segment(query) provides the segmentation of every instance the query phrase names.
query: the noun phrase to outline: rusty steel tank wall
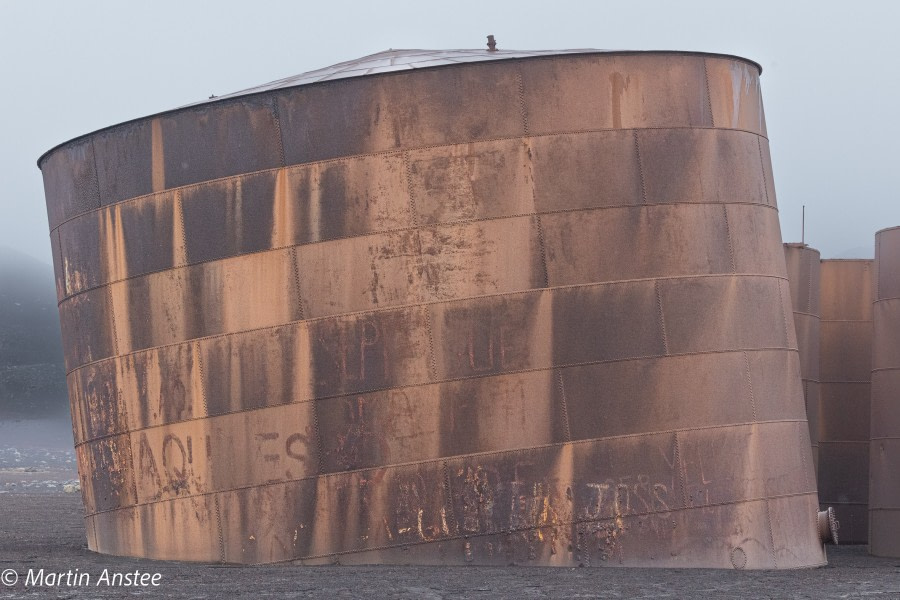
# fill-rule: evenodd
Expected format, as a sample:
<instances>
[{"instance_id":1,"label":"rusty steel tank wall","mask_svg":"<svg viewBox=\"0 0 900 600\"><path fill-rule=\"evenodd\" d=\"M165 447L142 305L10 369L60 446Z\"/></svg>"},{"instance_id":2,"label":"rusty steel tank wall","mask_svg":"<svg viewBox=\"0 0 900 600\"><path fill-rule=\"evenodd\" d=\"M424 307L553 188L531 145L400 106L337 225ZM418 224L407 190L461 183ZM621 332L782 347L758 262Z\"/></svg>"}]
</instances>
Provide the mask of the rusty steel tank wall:
<instances>
[{"instance_id":1,"label":"rusty steel tank wall","mask_svg":"<svg viewBox=\"0 0 900 600\"><path fill-rule=\"evenodd\" d=\"M877 232L875 238L875 269L876 289L873 310L874 334L872 362L872 375L869 490L869 553L879 556L900 557L900 453L900 403L897 398L900 387L900 228L895 227Z\"/></svg>"},{"instance_id":2,"label":"rusty steel tank wall","mask_svg":"<svg viewBox=\"0 0 900 600\"><path fill-rule=\"evenodd\" d=\"M873 260L835 260L821 261L820 384L819 447L818 481L821 507L834 506L840 527L840 543L866 543L868 538L868 508L869 430L872 342L872 306L874 289Z\"/></svg>"},{"instance_id":3,"label":"rusty steel tank wall","mask_svg":"<svg viewBox=\"0 0 900 600\"><path fill-rule=\"evenodd\" d=\"M800 370L806 411L809 427L813 458L813 463L817 468L818 454L819 375L820 311L819 301L820 287L820 252L804 244L786 243L784 247L788 278L790 285L793 313L800 358Z\"/></svg>"},{"instance_id":4,"label":"rusty steel tank wall","mask_svg":"<svg viewBox=\"0 0 900 600\"><path fill-rule=\"evenodd\" d=\"M317 84L206 104L119 126L61 146L43 160L89 545L98 552L166 559L230 562L606 565L792 569L826 562L816 528L817 500L792 314L756 66L739 58L646 52L569 56L460 65Z\"/></svg>"}]
</instances>

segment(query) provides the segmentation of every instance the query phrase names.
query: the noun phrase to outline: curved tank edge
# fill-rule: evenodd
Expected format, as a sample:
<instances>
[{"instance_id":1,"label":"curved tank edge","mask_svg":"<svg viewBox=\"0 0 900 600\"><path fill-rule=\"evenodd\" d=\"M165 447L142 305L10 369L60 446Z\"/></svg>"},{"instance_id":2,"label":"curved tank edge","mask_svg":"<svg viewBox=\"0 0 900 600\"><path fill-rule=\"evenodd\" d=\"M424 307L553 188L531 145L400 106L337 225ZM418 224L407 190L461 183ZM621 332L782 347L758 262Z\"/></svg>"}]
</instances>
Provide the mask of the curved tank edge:
<instances>
[{"instance_id":1,"label":"curved tank edge","mask_svg":"<svg viewBox=\"0 0 900 600\"><path fill-rule=\"evenodd\" d=\"M124 126L155 118L198 109L215 104L226 104L240 102L248 98L254 98L284 90L325 85L346 80L346 78L315 82L266 90L210 101L201 101L135 118L94 130L59 143L49 149L40 155L36 162L38 169L42 169L42 163L50 155L65 147L85 140L99 134L108 132ZM558 54L524 57L511 57L480 61L476 63L465 63L433 66L414 69L416 71L428 71L438 69L457 68L474 64L494 64L501 62L544 60L573 54L611 56L627 56L657 54L668 54L678 56L697 56L729 59L744 62L757 68L758 74L762 75L763 67L751 59L732 54L696 51L666 50L592 50L574 53L560 50ZM403 70L354 76L352 79L386 77L407 73L410 70Z\"/></svg>"}]
</instances>

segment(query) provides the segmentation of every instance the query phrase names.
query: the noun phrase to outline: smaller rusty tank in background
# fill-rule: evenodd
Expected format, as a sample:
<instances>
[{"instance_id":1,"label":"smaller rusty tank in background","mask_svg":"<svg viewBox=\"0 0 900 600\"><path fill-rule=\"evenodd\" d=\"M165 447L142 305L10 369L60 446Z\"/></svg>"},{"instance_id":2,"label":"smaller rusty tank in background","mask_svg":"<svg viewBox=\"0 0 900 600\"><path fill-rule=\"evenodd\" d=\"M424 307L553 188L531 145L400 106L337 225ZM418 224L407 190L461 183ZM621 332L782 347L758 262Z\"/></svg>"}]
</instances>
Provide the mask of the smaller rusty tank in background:
<instances>
[{"instance_id":1,"label":"smaller rusty tank in background","mask_svg":"<svg viewBox=\"0 0 900 600\"><path fill-rule=\"evenodd\" d=\"M803 243L784 243L787 271L790 287L794 320L800 357L800 367L804 398L809 426L814 467L818 467L819 364L820 326L820 252Z\"/></svg>"},{"instance_id":2,"label":"smaller rusty tank in background","mask_svg":"<svg viewBox=\"0 0 900 600\"><path fill-rule=\"evenodd\" d=\"M869 549L872 554L880 556L900 557L900 453L900 399L896 396L900 385L900 228L894 227L877 232L875 238L875 274L876 288L873 309L874 333L872 359L871 428L870 430Z\"/></svg>"},{"instance_id":3,"label":"smaller rusty tank in background","mask_svg":"<svg viewBox=\"0 0 900 600\"><path fill-rule=\"evenodd\" d=\"M819 445L818 486L821 506L834 506L840 526L841 543L860 544L868 541L869 414L871 381L873 279L874 261L870 259L832 259L821 261L820 379Z\"/></svg>"}]
</instances>

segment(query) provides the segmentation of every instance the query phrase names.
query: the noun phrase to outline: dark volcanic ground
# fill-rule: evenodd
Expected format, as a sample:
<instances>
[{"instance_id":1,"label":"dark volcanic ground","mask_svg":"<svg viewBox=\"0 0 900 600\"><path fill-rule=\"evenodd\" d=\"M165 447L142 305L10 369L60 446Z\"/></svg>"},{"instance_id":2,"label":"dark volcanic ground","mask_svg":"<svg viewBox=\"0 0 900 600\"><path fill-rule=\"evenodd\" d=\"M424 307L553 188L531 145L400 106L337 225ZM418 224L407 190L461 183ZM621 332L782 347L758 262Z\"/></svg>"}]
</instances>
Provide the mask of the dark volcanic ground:
<instances>
[{"instance_id":1,"label":"dark volcanic ground","mask_svg":"<svg viewBox=\"0 0 900 600\"><path fill-rule=\"evenodd\" d=\"M900 599L900 560L869 557L864 546L829 547L829 567L813 570L768 572L656 569L564 569L529 567L289 567L285 566L241 567L163 562L98 555L86 549L80 493L62 491L77 480L70 433L64 422L32 421L0 422L0 598L174 598L211 599L241 597L262 598L407 598L411 599L584 598L853 598ZM90 575L90 586L65 586L25 588L27 573L42 570L46 573L74 571ZM95 586L106 568L110 573L160 573L159 587L131 588ZM4 585L5 578L19 578L13 586Z\"/></svg>"}]
</instances>

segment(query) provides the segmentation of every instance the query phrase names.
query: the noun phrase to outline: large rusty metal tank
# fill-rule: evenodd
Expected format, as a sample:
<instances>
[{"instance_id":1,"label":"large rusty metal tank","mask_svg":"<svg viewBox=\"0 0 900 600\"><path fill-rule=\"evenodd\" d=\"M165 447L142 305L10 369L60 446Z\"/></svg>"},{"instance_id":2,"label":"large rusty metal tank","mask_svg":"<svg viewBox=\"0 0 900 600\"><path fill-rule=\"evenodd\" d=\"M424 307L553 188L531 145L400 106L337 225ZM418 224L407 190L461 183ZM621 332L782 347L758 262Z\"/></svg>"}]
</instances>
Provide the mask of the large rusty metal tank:
<instances>
[{"instance_id":1,"label":"large rusty metal tank","mask_svg":"<svg viewBox=\"0 0 900 600\"><path fill-rule=\"evenodd\" d=\"M873 329L872 306L874 289L873 260L828 259L821 261L820 384L819 445L818 483L822 506L833 506L840 524L840 539L842 543L863 544L868 540L868 507L869 427Z\"/></svg>"},{"instance_id":2,"label":"large rusty metal tank","mask_svg":"<svg viewBox=\"0 0 900 600\"><path fill-rule=\"evenodd\" d=\"M869 479L869 549L872 554L880 556L900 557L900 461L900 402L897 397L900 386L900 228L894 227L877 232L875 236L875 300L873 308L874 338L873 342Z\"/></svg>"},{"instance_id":3,"label":"large rusty metal tank","mask_svg":"<svg viewBox=\"0 0 900 600\"><path fill-rule=\"evenodd\" d=\"M324 70L102 130L61 145L42 157L86 516L89 547L99 552L156 558L237 563L366 563L592 565L788 568L822 565L826 557L816 529L817 493L756 63L730 56L671 52L389 51Z\"/></svg>"},{"instance_id":4,"label":"large rusty metal tank","mask_svg":"<svg viewBox=\"0 0 900 600\"><path fill-rule=\"evenodd\" d=\"M800 368L804 399L809 428L813 459L813 464L817 467L818 455L819 369L820 317L819 313L820 277L820 252L802 243L784 243L786 265L791 294L794 321L800 358Z\"/></svg>"}]
</instances>

